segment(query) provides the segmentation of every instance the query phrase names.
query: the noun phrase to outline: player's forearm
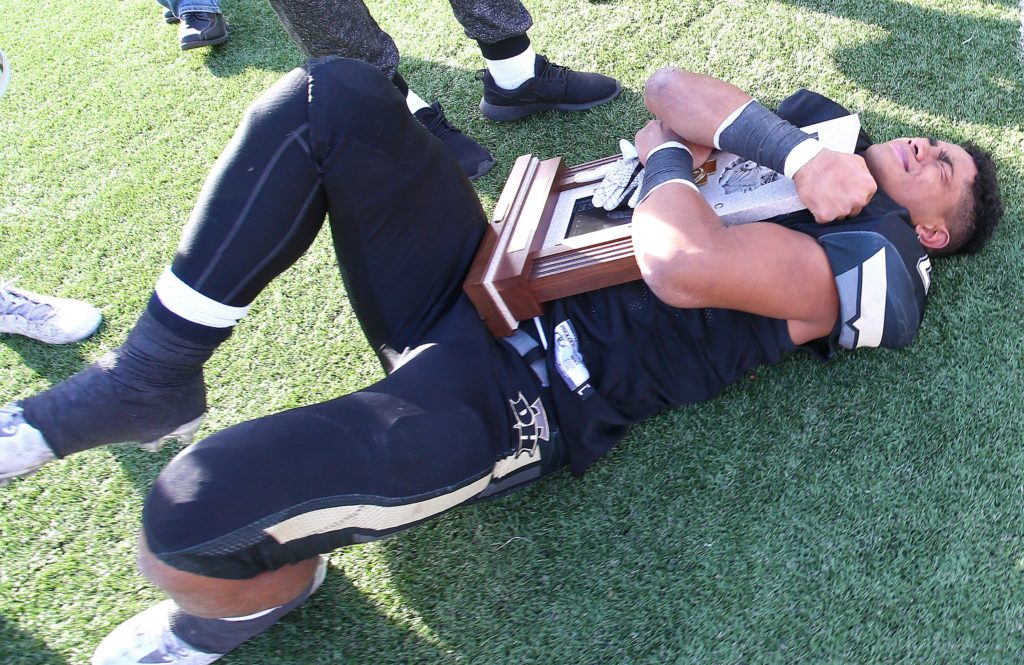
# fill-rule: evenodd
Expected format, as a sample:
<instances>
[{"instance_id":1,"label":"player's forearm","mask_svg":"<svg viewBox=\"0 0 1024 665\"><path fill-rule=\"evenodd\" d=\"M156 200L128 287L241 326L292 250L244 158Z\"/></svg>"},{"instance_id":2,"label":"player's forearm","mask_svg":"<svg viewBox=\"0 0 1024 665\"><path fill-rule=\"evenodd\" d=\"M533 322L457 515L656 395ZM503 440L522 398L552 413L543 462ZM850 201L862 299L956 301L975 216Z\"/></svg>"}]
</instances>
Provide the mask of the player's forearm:
<instances>
[{"instance_id":1,"label":"player's forearm","mask_svg":"<svg viewBox=\"0 0 1024 665\"><path fill-rule=\"evenodd\" d=\"M821 246L810 236L772 223L754 223L736 226L725 226L697 192L681 183L672 183L657 189L635 210L632 227L634 250L643 279L661 301L672 306L684 308L718 307L786 320L792 341L801 344L829 333L838 316L838 298L830 264Z\"/></svg>"},{"instance_id":2,"label":"player's forearm","mask_svg":"<svg viewBox=\"0 0 1024 665\"><path fill-rule=\"evenodd\" d=\"M714 230L722 227L721 221L710 208L692 181L693 159L691 148L679 142L679 138L659 120L654 120L637 133L636 144L646 169L633 222L633 236L634 252L644 280L662 301L678 307L704 307L706 265L710 255L708 251Z\"/></svg>"},{"instance_id":3,"label":"player's forearm","mask_svg":"<svg viewBox=\"0 0 1024 665\"><path fill-rule=\"evenodd\" d=\"M644 97L647 108L684 139L701 145L712 146L715 133L726 118L737 109L751 100L751 96L733 85L721 80L672 67L664 67L656 72L646 83Z\"/></svg>"},{"instance_id":4,"label":"player's forearm","mask_svg":"<svg viewBox=\"0 0 1024 665\"><path fill-rule=\"evenodd\" d=\"M632 227L634 251L643 279L659 299L672 306L691 308L711 305L714 282L714 263L717 258L716 244L724 226L699 193L680 183L671 183L657 189L638 206L634 214Z\"/></svg>"},{"instance_id":5,"label":"player's forearm","mask_svg":"<svg viewBox=\"0 0 1024 665\"><path fill-rule=\"evenodd\" d=\"M821 151L821 145L804 132L765 108L740 89L724 81L674 68L662 68L648 81L645 91L645 104L670 129L685 139L702 145L713 146L738 155L791 177Z\"/></svg>"}]
</instances>

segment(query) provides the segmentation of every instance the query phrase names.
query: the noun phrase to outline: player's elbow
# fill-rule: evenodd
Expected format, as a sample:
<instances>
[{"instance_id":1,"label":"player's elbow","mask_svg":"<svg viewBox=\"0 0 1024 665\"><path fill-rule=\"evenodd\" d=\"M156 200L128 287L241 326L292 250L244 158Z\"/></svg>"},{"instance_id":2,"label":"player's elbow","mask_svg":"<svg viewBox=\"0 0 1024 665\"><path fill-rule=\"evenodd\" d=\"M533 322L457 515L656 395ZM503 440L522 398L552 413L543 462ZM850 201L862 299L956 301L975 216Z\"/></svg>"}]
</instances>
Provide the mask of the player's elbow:
<instances>
[{"instance_id":1,"label":"player's elbow","mask_svg":"<svg viewBox=\"0 0 1024 665\"><path fill-rule=\"evenodd\" d=\"M700 284L698 263L700 257L690 254L668 249L662 244L638 242L634 236L634 251L642 279L658 299L668 305L681 308L694 308L704 306L700 293Z\"/></svg>"},{"instance_id":2,"label":"player's elbow","mask_svg":"<svg viewBox=\"0 0 1024 665\"><path fill-rule=\"evenodd\" d=\"M661 117L661 112L668 105L685 103L684 96L688 86L680 84L690 72L671 66L665 66L656 71L646 82L644 92L644 102L649 111L657 117Z\"/></svg>"}]
</instances>

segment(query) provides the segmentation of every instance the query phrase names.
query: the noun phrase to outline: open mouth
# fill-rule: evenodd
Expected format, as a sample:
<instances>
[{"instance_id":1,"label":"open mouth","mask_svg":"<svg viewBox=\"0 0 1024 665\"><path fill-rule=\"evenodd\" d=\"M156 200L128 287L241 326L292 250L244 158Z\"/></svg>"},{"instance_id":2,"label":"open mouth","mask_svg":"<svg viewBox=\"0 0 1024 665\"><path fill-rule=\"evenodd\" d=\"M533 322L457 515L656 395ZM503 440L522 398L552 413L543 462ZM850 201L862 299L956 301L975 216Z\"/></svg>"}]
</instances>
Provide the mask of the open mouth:
<instances>
[{"instance_id":1,"label":"open mouth","mask_svg":"<svg viewBox=\"0 0 1024 665\"><path fill-rule=\"evenodd\" d=\"M902 145L894 143L892 146L898 160L903 167L905 172L910 170L909 169L908 157Z\"/></svg>"}]
</instances>

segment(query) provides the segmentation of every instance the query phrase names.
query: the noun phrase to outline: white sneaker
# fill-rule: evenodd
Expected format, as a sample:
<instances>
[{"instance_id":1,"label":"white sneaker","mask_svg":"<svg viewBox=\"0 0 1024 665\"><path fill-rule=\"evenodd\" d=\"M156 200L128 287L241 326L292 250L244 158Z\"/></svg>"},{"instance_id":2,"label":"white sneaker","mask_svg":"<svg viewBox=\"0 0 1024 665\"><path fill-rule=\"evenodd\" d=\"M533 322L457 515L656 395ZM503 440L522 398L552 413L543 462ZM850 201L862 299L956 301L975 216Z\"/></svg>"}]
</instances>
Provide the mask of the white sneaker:
<instances>
[{"instance_id":1,"label":"white sneaker","mask_svg":"<svg viewBox=\"0 0 1024 665\"><path fill-rule=\"evenodd\" d=\"M190 645L175 635L170 628L170 617L179 607L170 598L130 618L115 629L101 642L90 661L92 665L140 665L154 663L161 663L173 665L206 665L219 659L226 654L204 652ZM321 555L309 592L295 601L293 607L285 607L275 621L303 602L318 589L324 580L327 568L327 559Z\"/></svg>"},{"instance_id":2,"label":"white sneaker","mask_svg":"<svg viewBox=\"0 0 1024 665\"><path fill-rule=\"evenodd\" d=\"M41 433L24 420L21 407L13 404L0 408L0 486L13 478L31 474L56 457L45 441Z\"/></svg>"},{"instance_id":3,"label":"white sneaker","mask_svg":"<svg viewBox=\"0 0 1024 665\"><path fill-rule=\"evenodd\" d=\"M77 300L46 296L12 287L13 281L0 282L0 332L19 334L51 344L67 344L85 339L97 329L102 319L100 311L90 304Z\"/></svg>"},{"instance_id":4,"label":"white sneaker","mask_svg":"<svg viewBox=\"0 0 1024 665\"><path fill-rule=\"evenodd\" d=\"M117 627L100 643L91 660L92 665L130 665L147 663L164 663L176 665L207 665L226 655L200 651L178 638L170 629L169 622L171 614L177 609L176 602L168 599L134 616Z\"/></svg>"}]
</instances>

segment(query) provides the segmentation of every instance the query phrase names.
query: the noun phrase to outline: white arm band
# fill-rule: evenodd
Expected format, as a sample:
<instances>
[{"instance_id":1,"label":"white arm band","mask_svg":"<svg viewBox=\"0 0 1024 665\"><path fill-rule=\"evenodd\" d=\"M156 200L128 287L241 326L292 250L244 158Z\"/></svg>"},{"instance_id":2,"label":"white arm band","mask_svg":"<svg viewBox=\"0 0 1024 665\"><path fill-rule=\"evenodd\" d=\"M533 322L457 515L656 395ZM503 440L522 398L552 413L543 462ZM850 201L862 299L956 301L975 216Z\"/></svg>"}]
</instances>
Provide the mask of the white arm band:
<instances>
[{"instance_id":1,"label":"white arm band","mask_svg":"<svg viewBox=\"0 0 1024 665\"><path fill-rule=\"evenodd\" d=\"M792 179L797 171L819 154L825 148L817 139L809 138L794 147L787 157L784 170L784 175L788 178Z\"/></svg>"}]
</instances>

